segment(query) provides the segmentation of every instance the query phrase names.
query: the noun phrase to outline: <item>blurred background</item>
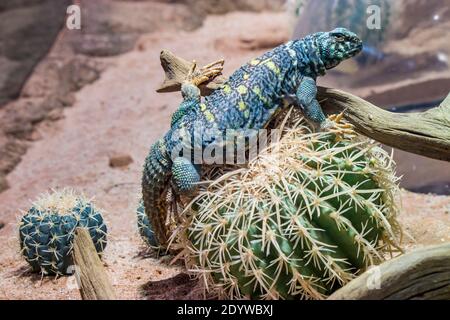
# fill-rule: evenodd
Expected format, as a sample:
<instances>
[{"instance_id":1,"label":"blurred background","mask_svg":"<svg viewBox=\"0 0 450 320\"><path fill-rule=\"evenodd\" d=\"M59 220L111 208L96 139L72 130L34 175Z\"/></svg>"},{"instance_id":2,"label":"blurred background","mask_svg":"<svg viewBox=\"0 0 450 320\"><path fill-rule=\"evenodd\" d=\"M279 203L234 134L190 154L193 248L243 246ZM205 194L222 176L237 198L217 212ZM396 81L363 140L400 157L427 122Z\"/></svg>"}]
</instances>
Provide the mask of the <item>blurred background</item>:
<instances>
[{"instance_id":1,"label":"blurred background","mask_svg":"<svg viewBox=\"0 0 450 320\"><path fill-rule=\"evenodd\" d=\"M179 266L163 264L154 258L142 258L140 247L141 241L136 230L135 210L139 199L142 165L152 143L168 130L171 116L181 101L180 93L155 93L164 76L158 56L163 48L189 60L196 59L200 65L225 57L225 75L229 75L242 64L284 42L317 31L329 30L337 26L347 27L360 35L365 43L364 52L318 80L320 84L349 91L387 109L398 112L422 111L439 104L450 91L450 0L149 0L0 0L0 248L0 298L79 298L78 292L61 284L65 279L41 281L40 277L26 277L28 267L18 255L16 235L18 217L38 195L51 189L70 187L96 199L96 205L104 209L111 240L104 257L119 296L125 299L142 298L137 289L149 279L166 279L180 272ZM450 196L450 164L394 150L402 187L414 192L402 190L403 207L401 219L407 233L416 239L407 238L407 245L439 243L450 240ZM167 293L163 287L160 298L181 298L182 292Z\"/></svg>"}]
</instances>

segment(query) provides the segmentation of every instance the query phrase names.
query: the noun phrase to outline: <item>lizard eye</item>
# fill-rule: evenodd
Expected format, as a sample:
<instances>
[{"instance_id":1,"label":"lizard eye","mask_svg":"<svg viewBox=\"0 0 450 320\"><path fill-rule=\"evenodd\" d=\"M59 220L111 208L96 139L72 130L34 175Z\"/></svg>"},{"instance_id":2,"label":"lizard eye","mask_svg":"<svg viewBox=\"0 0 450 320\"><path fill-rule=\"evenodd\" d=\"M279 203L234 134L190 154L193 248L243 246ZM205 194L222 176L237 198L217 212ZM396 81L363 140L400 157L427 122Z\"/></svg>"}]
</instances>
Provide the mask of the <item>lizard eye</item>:
<instances>
[{"instance_id":1,"label":"lizard eye","mask_svg":"<svg viewBox=\"0 0 450 320\"><path fill-rule=\"evenodd\" d=\"M345 40L346 39L342 36L335 36L335 40L338 42L344 42Z\"/></svg>"}]
</instances>

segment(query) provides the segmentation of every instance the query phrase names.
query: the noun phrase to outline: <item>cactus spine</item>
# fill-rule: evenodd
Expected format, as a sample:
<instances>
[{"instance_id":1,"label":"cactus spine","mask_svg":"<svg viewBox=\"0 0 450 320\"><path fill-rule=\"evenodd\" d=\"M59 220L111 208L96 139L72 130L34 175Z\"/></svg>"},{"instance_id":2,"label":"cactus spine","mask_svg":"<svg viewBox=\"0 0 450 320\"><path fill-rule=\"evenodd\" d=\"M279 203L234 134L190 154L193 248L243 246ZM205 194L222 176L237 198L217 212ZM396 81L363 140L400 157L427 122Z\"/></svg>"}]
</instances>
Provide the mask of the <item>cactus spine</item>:
<instances>
[{"instance_id":1,"label":"cactus spine","mask_svg":"<svg viewBox=\"0 0 450 320\"><path fill-rule=\"evenodd\" d=\"M99 254L103 251L106 246L107 240L107 228L105 224L101 213L91 202L69 190L64 190L41 196L21 219L19 226L20 247L22 254L35 272L40 271L44 273L61 275L74 273L74 270L69 268L73 263L72 255L73 243L76 227L82 227L88 229L96 249Z\"/></svg>"},{"instance_id":2,"label":"cactus spine","mask_svg":"<svg viewBox=\"0 0 450 320\"><path fill-rule=\"evenodd\" d=\"M331 133L311 133L302 121L298 121L285 131L282 139L263 152L245 168L231 172L215 180L192 201L187 210L188 217L177 238L187 247L185 254L190 266L204 276L207 283L215 287L228 298L240 298L244 297L278 299L310 298L321 299L348 282L366 268L385 259L385 255L398 249L400 228L396 220L397 210L396 199L398 190L392 158L377 145L361 137L338 139Z\"/></svg>"}]
</instances>

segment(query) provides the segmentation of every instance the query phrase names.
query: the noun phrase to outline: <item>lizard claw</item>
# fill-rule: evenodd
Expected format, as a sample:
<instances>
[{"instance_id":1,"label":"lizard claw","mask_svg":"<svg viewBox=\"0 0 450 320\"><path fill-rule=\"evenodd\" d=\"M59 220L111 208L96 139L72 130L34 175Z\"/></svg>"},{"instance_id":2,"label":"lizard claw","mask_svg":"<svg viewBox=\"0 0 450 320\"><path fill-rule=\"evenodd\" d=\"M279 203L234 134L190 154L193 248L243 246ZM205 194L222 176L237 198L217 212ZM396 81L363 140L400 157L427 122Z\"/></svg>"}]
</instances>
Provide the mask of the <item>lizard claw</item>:
<instances>
[{"instance_id":1,"label":"lizard claw","mask_svg":"<svg viewBox=\"0 0 450 320\"><path fill-rule=\"evenodd\" d=\"M343 118L343 113L339 113L341 114L334 114L329 116L328 118L320 128L322 130L327 131L336 135L336 139L338 140L342 140L343 139L345 135L354 136L355 134L353 125L352 125L348 123L343 123L341 122Z\"/></svg>"},{"instance_id":2,"label":"lizard claw","mask_svg":"<svg viewBox=\"0 0 450 320\"><path fill-rule=\"evenodd\" d=\"M209 69L215 66L219 66L218 68L224 69L223 68L223 64L224 66L225 61L224 59L220 59L218 60L213 62L206 65L201 68L202 71L208 69Z\"/></svg>"},{"instance_id":3,"label":"lizard claw","mask_svg":"<svg viewBox=\"0 0 450 320\"><path fill-rule=\"evenodd\" d=\"M342 120L343 116L343 113L339 113L341 114L333 114L328 117L329 119L330 120L335 122L338 123Z\"/></svg>"},{"instance_id":4,"label":"lizard claw","mask_svg":"<svg viewBox=\"0 0 450 320\"><path fill-rule=\"evenodd\" d=\"M195 60L194 60L190 70L189 70L186 81L195 85L198 86L214 78L222 73L225 60L221 59L214 62L208 64L197 70L197 64Z\"/></svg>"},{"instance_id":5,"label":"lizard claw","mask_svg":"<svg viewBox=\"0 0 450 320\"><path fill-rule=\"evenodd\" d=\"M195 73L197 67L197 63L195 59L194 61L193 59L192 64L188 72L187 77L188 80L194 77L194 73Z\"/></svg>"}]
</instances>

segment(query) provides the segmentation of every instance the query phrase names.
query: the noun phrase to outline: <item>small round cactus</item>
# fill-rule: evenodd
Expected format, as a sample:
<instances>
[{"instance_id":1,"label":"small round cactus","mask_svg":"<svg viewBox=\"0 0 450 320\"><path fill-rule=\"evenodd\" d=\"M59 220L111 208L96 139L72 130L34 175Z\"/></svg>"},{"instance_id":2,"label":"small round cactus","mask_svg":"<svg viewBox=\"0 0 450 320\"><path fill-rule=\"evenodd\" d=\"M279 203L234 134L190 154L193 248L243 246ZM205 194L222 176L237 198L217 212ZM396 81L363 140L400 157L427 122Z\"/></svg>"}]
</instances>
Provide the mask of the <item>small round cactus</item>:
<instances>
[{"instance_id":1,"label":"small round cactus","mask_svg":"<svg viewBox=\"0 0 450 320\"><path fill-rule=\"evenodd\" d=\"M96 249L99 254L105 249L107 241L107 228L105 224L101 213L91 202L69 190L62 190L41 196L21 219L19 227L19 232L21 252L34 271L57 275L70 274L75 270L67 268L73 264L72 253L75 231L77 227L87 228L94 243Z\"/></svg>"},{"instance_id":2,"label":"small round cactus","mask_svg":"<svg viewBox=\"0 0 450 320\"><path fill-rule=\"evenodd\" d=\"M141 199L138 206L136 211L137 219L137 224L139 233L142 239L147 246L155 248L158 247L158 243L147 215L145 213L144 205L142 199Z\"/></svg>"},{"instance_id":3,"label":"small round cactus","mask_svg":"<svg viewBox=\"0 0 450 320\"><path fill-rule=\"evenodd\" d=\"M183 228L178 235L179 242L186 247L185 253L189 266L204 276L209 288L214 287L227 298L299 299L304 298L323 299L370 266L381 262L387 254L400 250L399 241L401 230L397 221L397 185L392 158L376 144L360 136L339 136L326 132L312 133L303 121L299 120L286 128L283 137L249 163L248 167L230 172L216 179L193 200L186 211L187 217Z\"/></svg>"}]
</instances>

